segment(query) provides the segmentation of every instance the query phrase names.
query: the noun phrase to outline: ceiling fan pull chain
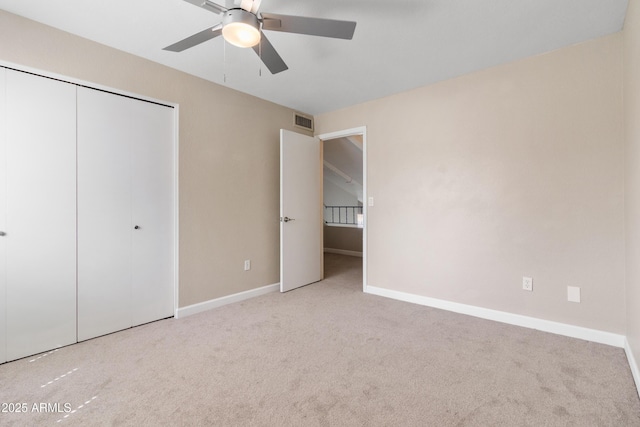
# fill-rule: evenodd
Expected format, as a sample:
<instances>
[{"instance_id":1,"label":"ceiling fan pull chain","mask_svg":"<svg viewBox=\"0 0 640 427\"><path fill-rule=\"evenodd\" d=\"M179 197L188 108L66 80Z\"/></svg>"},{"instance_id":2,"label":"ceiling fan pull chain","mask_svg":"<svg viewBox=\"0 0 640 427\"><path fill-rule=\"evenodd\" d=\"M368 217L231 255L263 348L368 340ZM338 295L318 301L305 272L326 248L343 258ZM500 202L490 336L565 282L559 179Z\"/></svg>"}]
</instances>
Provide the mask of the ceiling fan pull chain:
<instances>
[{"instance_id":1,"label":"ceiling fan pull chain","mask_svg":"<svg viewBox=\"0 0 640 427\"><path fill-rule=\"evenodd\" d=\"M259 77L263 76L262 75L262 63L263 65L262 56L262 37L261 39L258 46L259 50L259 55L258 55L260 59L259 70Z\"/></svg>"},{"instance_id":2,"label":"ceiling fan pull chain","mask_svg":"<svg viewBox=\"0 0 640 427\"><path fill-rule=\"evenodd\" d=\"M226 83L226 46L227 44L225 40L223 38L223 82Z\"/></svg>"}]
</instances>

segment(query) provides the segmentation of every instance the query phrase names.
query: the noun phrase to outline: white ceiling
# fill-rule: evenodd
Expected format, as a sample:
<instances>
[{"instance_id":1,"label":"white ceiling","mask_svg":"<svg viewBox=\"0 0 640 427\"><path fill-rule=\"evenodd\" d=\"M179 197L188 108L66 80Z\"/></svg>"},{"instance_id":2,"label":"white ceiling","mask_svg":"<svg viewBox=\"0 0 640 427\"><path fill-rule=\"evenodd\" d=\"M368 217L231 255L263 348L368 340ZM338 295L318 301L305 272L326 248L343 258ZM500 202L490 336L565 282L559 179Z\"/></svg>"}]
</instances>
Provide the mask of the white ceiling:
<instances>
[{"instance_id":1,"label":"white ceiling","mask_svg":"<svg viewBox=\"0 0 640 427\"><path fill-rule=\"evenodd\" d=\"M358 21L354 37L351 41L276 32L264 32L289 67L287 71L272 76L251 49L242 49L227 45L219 37L181 53L163 52L162 48L220 22L221 17L182 0L0 0L0 8L5 10L189 73L309 114L318 114L381 97L620 31L624 22L627 0L298 0L262 0L260 11L294 15Z\"/></svg>"}]
</instances>

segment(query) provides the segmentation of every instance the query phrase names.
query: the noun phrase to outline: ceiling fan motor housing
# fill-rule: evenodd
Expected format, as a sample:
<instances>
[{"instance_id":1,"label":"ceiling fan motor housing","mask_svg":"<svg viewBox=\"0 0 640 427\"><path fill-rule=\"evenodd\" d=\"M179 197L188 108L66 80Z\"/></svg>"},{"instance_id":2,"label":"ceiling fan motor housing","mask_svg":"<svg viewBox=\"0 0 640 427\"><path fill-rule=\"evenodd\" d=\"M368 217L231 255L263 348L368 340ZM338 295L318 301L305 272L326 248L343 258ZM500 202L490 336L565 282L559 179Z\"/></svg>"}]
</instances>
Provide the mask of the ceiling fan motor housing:
<instances>
[{"instance_id":1,"label":"ceiling fan motor housing","mask_svg":"<svg viewBox=\"0 0 640 427\"><path fill-rule=\"evenodd\" d=\"M229 10L224 14L222 22L222 33L225 40L234 45L240 47L251 47L256 45L260 40L260 24L256 15L239 8Z\"/></svg>"}]
</instances>

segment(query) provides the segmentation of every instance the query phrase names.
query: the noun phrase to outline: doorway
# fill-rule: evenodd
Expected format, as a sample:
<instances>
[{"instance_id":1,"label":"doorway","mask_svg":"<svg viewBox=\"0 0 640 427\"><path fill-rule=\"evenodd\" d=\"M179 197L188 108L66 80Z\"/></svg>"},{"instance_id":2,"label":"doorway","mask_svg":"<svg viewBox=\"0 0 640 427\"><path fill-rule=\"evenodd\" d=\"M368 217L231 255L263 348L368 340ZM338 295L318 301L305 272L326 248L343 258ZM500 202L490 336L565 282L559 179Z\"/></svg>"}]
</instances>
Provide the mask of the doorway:
<instances>
[{"instance_id":1,"label":"doorway","mask_svg":"<svg viewBox=\"0 0 640 427\"><path fill-rule=\"evenodd\" d=\"M367 207L366 138L366 126L318 135L322 144L323 220L323 244L322 261L324 278L324 258L326 252L331 257L338 255L362 258L362 289L366 292L367 280Z\"/></svg>"}]
</instances>

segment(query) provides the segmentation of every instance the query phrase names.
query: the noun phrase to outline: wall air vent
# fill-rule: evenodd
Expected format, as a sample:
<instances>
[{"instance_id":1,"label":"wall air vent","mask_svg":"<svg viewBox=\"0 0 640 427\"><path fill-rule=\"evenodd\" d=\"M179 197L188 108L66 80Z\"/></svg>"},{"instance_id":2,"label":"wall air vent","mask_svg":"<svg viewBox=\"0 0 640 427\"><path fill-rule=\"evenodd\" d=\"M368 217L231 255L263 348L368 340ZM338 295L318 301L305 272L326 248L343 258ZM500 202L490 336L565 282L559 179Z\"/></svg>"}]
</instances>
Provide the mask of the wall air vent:
<instances>
[{"instance_id":1,"label":"wall air vent","mask_svg":"<svg viewBox=\"0 0 640 427\"><path fill-rule=\"evenodd\" d=\"M299 113L294 113L294 125L297 127L302 128L306 130L313 131L313 118L309 116L303 115Z\"/></svg>"}]
</instances>

